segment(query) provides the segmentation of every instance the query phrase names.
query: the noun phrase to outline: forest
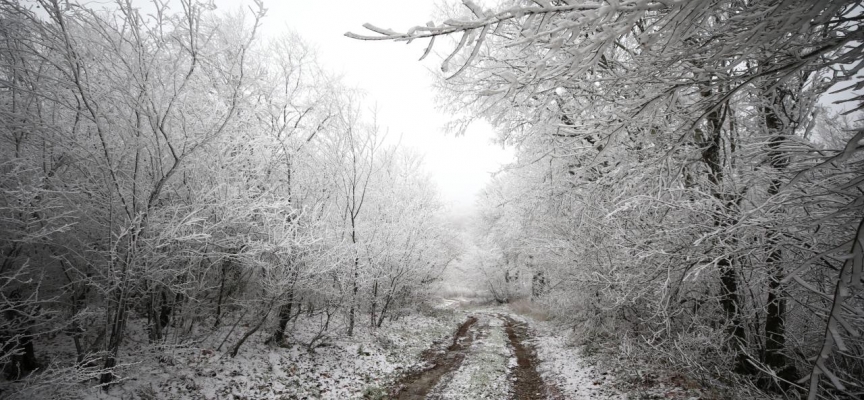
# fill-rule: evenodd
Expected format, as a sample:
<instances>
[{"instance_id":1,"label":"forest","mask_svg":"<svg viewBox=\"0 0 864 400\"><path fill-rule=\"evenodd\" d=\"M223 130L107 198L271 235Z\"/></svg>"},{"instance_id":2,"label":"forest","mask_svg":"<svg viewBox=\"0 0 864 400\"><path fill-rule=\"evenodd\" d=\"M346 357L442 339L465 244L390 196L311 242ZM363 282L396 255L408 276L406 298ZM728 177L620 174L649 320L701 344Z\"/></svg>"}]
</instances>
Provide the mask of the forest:
<instances>
[{"instance_id":1,"label":"forest","mask_svg":"<svg viewBox=\"0 0 864 400\"><path fill-rule=\"evenodd\" d=\"M515 149L515 161L497 172L477 200L477 214L468 221L454 221L424 166L422 153L391 141L364 93L320 66L315 49L296 33L261 34L267 5L256 0L232 12L195 0L139 4L123 0L108 5L55 0L0 0L0 363L0 398L481 398L665 398L767 398L852 399L864 396L864 132L860 117L864 102L864 4L850 0L507 0L446 2L432 21L402 32L370 24L346 28L356 47L371 41L406 42L438 65L434 88L452 134L462 135L473 121L486 120L494 126L497 144ZM578 386L598 386L599 374L579 382L561 354L571 354L619 377L606 392L586 395ZM419 396L404 393L439 362L450 363ZM434 349L459 356L446 362L433 357ZM545 393L519 386L542 379ZM524 376L523 358L541 366ZM660 395L646 394L646 386L664 386Z\"/></svg>"}]
</instances>

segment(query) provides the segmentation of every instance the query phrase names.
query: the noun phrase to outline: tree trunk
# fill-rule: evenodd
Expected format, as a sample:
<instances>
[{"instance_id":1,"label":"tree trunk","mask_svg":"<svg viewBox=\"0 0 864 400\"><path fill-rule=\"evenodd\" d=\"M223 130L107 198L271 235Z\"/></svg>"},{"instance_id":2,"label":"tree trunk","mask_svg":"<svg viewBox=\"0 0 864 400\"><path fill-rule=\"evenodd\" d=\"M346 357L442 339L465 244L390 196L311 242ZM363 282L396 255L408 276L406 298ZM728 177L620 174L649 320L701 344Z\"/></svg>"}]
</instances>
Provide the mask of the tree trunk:
<instances>
[{"instance_id":1,"label":"tree trunk","mask_svg":"<svg viewBox=\"0 0 864 400\"><path fill-rule=\"evenodd\" d=\"M115 294L116 307L112 321L104 365L103 368L105 371L100 378L100 383L107 392L109 385L114 379L114 375L112 370L116 365L120 346L124 338L126 317L128 284L131 266L135 259L134 251L137 244L136 235L141 232L139 227L139 231L131 235L129 241L129 247L122 266L121 275L121 280Z\"/></svg>"},{"instance_id":2,"label":"tree trunk","mask_svg":"<svg viewBox=\"0 0 864 400\"><path fill-rule=\"evenodd\" d=\"M778 383L782 389L788 388L790 382L797 381L798 377L793 364L785 354L785 325L786 301L781 284L784 274L782 263L782 253L778 245L778 233L772 229L767 233L770 253L766 261L769 269L768 300L765 327L766 338L765 347L765 363L783 380ZM768 145L769 149L768 156L770 165L778 174L786 170L789 163L789 157L779 148L785 140L783 136L783 124L776 112L776 107L782 106L779 94L775 93L772 103L774 107L768 107L764 110L766 127L772 136ZM782 183L778 176L771 180L768 190L768 195L772 197L778 194Z\"/></svg>"},{"instance_id":3,"label":"tree trunk","mask_svg":"<svg viewBox=\"0 0 864 400\"><path fill-rule=\"evenodd\" d=\"M377 281L373 283L370 316L370 327L377 327L376 320L378 283Z\"/></svg>"},{"instance_id":4,"label":"tree trunk","mask_svg":"<svg viewBox=\"0 0 864 400\"><path fill-rule=\"evenodd\" d=\"M386 313L391 303L393 298L392 293L392 289L387 295L380 311L380 314L378 318L377 322L375 326L379 328L381 327L385 318Z\"/></svg>"},{"instance_id":5,"label":"tree trunk","mask_svg":"<svg viewBox=\"0 0 864 400\"><path fill-rule=\"evenodd\" d=\"M221 270L220 286L219 288L217 301L215 315L214 329L218 328L221 323L222 309L222 305L225 288L227 269L227 261L222 261Z\"/></svg>"},{"instance_id":6,"label":"tree trunk","mask_svg":"<svg viewBox=\"0 0 864 400\"><path fill-rule=\"evenodd\" d=\"M543 293L545 291L546 281L545 277L542 271L535 271L532 280L532 298L535 299L539 298Z\"/></svg>"},{"instance_id":7,"label":"tree trunk","mask_svg":"<svg viewBox=\"0 0 864 400\"><path fill-rule=\"evenodd\" d=\"M356 304L357 302L358 287L359 271L358 272L359 265L359 258L355 256L354 263L353 277L352 288L352 296L351 303L349 311L349 321L347 333L348 336L353 336L355 323ZM353 233L352 236L353 239Z\"/></svg>"},{"instance_id":8,"label":"tree trunk","mask_svg":"<svg viewBox=\"0 0 864 400\"><path fill-rule=\"evenodd\" d=\"M114 375L112 369L117 365L117 357L120 345L122 342L125 325L126 314L125 311L125 300L122 300L117 310L112 324L111 333L107 350L107 354L103 367L106 371L100 376L100 384L104 385L103 389L107 391L110 383L114 380Z\"/></svg>"},{"instance_id":9,"label":"tree trunk","mask_svg":"<svg viewBox=\"0 0 864 400\"><path fill-rule=\"evenodd\" d=\"M738 195L728 196L724 190L724 169L725 161L722 155L723 143L723 124L725 117L724 108L729 105L719 105L706 115L706 130L697 129L695 133L697 143L702 147L702 160L709 168L708 180L713 185L712 194L718 203L714 211L714 226L720 228L726 228L734 225L735 221L730 215L737 207ZM724 313L724 317L732 338L732 346L736 352L735 372L743 374L751 374L753 369L747 358L747 336L740 314L741 304L738 288L738 277L732 261L728 255L723 255L716 261L721 277L720 303ZM709 98L713 95L711 88L701 91L702 98Z\"/></svg>"},{"instance_id":10,"label":"tree trunk","mask_svg":"<svg viewBox=\"0 0 864 400\"><path fill-rule=\"evenodd\" d=\"M290 290L288 294L287 302L279 308L278 318L279 318L277 327L272 338L277 346L283 343L286 326L292 317L293 295L293 290Z\"/></svg>"},{"instance_id":11,"label":"tree trunk","mask_svg":"<svg viewBox=\"0 0 864 400\"><path fill-rule=\"evenodd\" d=\"M273 305L271 301L271 303L263 314L258 323L254 326L246 331L242 337L233 345L229 352L230 357L234 358L238 353L241 346L255 333L261 328L268 318Z\"/></svg>"},{"instance_id":12,"label":"tree trunk","mask_svg":"<svg viewBox=\"0 0 864 400\"><path fill-rule=\"evenodd\" d=\"M753 371L753 366L749 363L746 351L747 343L747 337L745 328L741 320L740 309L740 300L738 292L738 280L737 273L727 258L725 257L718 261L718 266L721 271L721 297L720 301L723 309L726 322L729 326L729 330L732 337L732 345L736 352L735 372L741 374L751 374Z\"/></svg>"}]
</instances>

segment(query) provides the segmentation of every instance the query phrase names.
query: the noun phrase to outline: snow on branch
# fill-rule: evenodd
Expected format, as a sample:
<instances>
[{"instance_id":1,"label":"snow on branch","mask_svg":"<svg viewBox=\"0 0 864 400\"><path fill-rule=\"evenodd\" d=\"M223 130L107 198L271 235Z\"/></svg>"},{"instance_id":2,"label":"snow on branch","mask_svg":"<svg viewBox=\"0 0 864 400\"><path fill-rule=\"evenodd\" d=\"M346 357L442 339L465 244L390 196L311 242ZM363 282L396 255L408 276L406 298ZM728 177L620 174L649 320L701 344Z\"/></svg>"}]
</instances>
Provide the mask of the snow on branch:
<instances>
[{"instance_id":1,"label":"snow on branch","mask_svg":"<svg viewBox=\"0 0 864 400\"><path fill-rule=\"evenodd\" d=\"M462 72L475 59L483 42L491 27L500 27L503 22L520 19L527 16L529 20L525 22L523 34L527 34L533 27L531 23L535 16L544 16L536 28L540 31L547 16L559 13L580 12L591 13L592 19L599 19L617 12L626 12L658 10L674 7L685 2L685 0L666 1L628 1L617 3L567 1L565 5L554 6L547 1L534 1L535 6L512 7L499 12L485 11L471 0L463 0L463 5L471 11L474 19L460 20L449 19L438 25L430 22L425 26L414 26L406 32L398 32L367 23L362 26L378 35L368 35L346 32L345 36L359 40L385 40L410 42L416 39L430 38L431 40L420 60L429 55L436 36L444 36L462 32L462 39L450 53L442 65L442 70L446 71L448 62L463 49L466 44L466 39L480 31L476 41L467 41L472 44L472 50L467 59L452 77Z\"/></svg>"},{"instance_id":2,"label":"snow on branch","mask_svg":"<svg viewBox=\"0 0 864 400\"><path fill-rule=\"evenodd\" d=\"M381 28L368 23L364 24L363 27L380 35L363 35L350 32L344 33L347 37L360 40L385 40L406 41L421 38L428 38L495 25L500 22L537 14L548 14L579 11L594 11L601 10L605 13L609 11L644 11L664 9L674 7L685 2L684 0L668 1L631 1L623 2L614 7L608 4L599 2L590 2L553 6L545 1L537 1L542 6L514 7L495 13L485 12L470 0L463 0L463 4L478 18L466 21L458 20L448 20L439 25L416 26L403 33Z\"/></svg>"},{"instance_id":3,"label":"snow on branch","mask_svg":"<svg viewBox=\"0 0 864 400\"><path fill-rule=\"evenodd\" d=\"M832 306L828 315L828 320L825 331L823 345L814 363L810 374L801 381L803 382L809 380L810 384L808 400L813 400L817 397L820 375L825 375L838 390L845 391L845 387L840 380L826 367L825 362L830 356L835 345L841 351L846 351L846 347L842 339L838 325L842 326L852 337L860 337L860 332L843 320L841 314L845 301L850 297L854 289L858 289L861 284L862 274L864 270L864 218L859 225L848 257L841 268L834 295Z\"/></svg>"}]
</instances>

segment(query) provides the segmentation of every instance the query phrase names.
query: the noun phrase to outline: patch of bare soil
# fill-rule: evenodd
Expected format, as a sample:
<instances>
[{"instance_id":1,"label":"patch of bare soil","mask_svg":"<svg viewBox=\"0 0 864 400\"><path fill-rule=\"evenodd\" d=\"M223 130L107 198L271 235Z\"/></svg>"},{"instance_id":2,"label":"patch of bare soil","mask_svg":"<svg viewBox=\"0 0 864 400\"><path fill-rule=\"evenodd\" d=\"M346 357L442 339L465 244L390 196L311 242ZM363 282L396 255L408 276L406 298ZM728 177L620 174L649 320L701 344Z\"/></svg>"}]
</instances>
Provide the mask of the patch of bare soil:
<instances>
[{"instance_id":1,"label":"patch of bare soil","mask_svg":"<svg viewBox=\"0 0 864 400\"><path fill-rule=\"evenodd\" d=\"M511 398L519 400L552 399L563 399L559 389L553 385L547 385L536 370L536 366L539 362L534 347L528 341L530 335L526 324L505 316L501 318L505 321L505 330L518 362L512 372L515 377L511 391Z\"/></svg>"},{"instance_id":2,"label":"patch of bare soil","mask_svg":"<svg viewBox=\"0 0 864 400\"><path fill-rule=\"evenodd\" d=\"M452 344L444 351L434 348L428 349L421 354L421 359L431 367L424 370L410 372L396 382L390 392L390 398L405 400L425 399L431 390L439 381L446 374L457 369L465 358L465 352L471 345L473 338L469 333L471 327L478 319L472 316L467 319L458 329L453 338Z\"/></svg>"}]
</instances>

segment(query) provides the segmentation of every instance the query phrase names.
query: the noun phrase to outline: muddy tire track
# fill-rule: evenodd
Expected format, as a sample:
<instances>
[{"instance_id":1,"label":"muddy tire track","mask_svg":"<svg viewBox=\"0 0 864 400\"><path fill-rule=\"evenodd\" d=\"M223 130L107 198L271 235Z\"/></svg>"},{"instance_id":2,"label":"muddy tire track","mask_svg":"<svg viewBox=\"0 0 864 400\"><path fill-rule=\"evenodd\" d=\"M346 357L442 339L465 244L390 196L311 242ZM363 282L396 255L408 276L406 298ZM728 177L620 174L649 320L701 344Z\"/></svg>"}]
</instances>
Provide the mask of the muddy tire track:
<instances>
[{"instance_id":1,"label":"muddy tire track","mask_svg":"<svg viewBox=\"0 0 864 400\"><path fill-rule=\"evenodd\" d=\"M550 399L560 399L564 397L555 385L547 385L535 368L539 363L533 345L527 342L530 337L527 324L515 320L507 316L499 316L504 322L506 335L517 359L517 364L510 373L515 377L510 394L512 399L525 400Z\"/></svg>"},{"instance_id":2,"label":"muddy tire track","mask_svg":"<svg viewBox=\"0 0 864 400\"><path fill-rule=\"evenodd\" d=\"M430 392L444 375L459 368L465 358L466 352L475 338L469 334L470 329L477 321L476 317L471 316L460 326L454 335L452 344L443 352L435 348L426 349L421 355L421 360L433 366L424 370L410 372L398 380L389 392L390 398L404 400L414 400L425 399Z\"/></svg>"}]
</instances>

